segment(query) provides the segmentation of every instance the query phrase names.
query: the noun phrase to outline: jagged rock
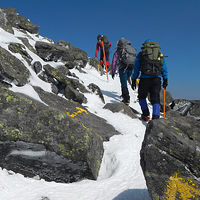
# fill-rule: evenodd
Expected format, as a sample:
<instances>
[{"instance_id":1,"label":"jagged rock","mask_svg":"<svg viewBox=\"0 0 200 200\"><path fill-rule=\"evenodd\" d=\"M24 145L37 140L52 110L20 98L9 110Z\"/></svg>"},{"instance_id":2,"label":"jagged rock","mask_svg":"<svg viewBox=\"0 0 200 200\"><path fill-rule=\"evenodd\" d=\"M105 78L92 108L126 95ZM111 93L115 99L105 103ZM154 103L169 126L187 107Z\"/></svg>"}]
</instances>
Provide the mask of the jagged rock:
<instances>
[{"instance_id":1,"label":"jagged rock","mask_svg":"<svg viewBox=\"0 0 200 200\"><path fill-rule=\"evenodd\" d=\"M76 62L68 61L67 62L65 65L68 69L72 69L76 67L75 66L78 64Z\"/></svg>"},{"instance_id":2,"label":"jagged rock","mask_svg":"<svg viewBox=\"0 0 200 200\"><path fill-rule=\"evenodd\" d=\"M30 75L28 70L21 61L11 54L6 50L4 48L0 47L0 73L2 77L10 81L15 83L17 86L21 86L25 85L28 81L29 75Z\"/></svg>"},{"instance_id":3,"label":"jagged rock","mask_svg":"<svg viewBox=\"0 0 200 200\"><path fill-rule=\"evenodd\" d=\"M89 64L95 68L98 69L98 67L96 66L100 65L100 63L98 59L96 58L89 58Z\"/></svg>"},{"instance_id":4,"label":"jagged rock","mask_svg":"<svg viewBox=\"0 0 200 200\"><path fill-rule=\"evenodd\" d=\"M88 88L92 90L92 92L97 94L105 105L105 101L102 93L99 87L93 83L92 83L88 85Z\"/></svg>"},{"instance_id":5,"label":"jagged rock","mask_svg":"<svg viewBox=\"0 0 200 200\"><path fill-rule=\"evenodd\" d=\"M19 53L22 57L22 59L23 57L30 66L32 61L33 60L29 54L27 52L24 45L17 43L11 43L8 45L8 49L12 52L15 53Z\"/></svg>"},{"instance_id":6,"label":"jagged rock","mask_svg":"<svg viewBox=\"0 0 200 200\"><path fill-rule=\"evenodd\" d=\"M72 52L68 49L57 44L53 44L44 42L37 41L35 45L36 50L38 55L45 61L54 61L56 62L60 60L61 61L67 62L72 61L72 63L75 59L75 58Z\"/></svg>"},{"instance_id":7,"label":"jagged rock","mask_svg":"<svg viewBox=\"0 0 200 200\"><path fill-rule=\"evenodd\" d=\"M67 86L66 86L64 90L64 94L67 99L75 101L81 104L83 103L87 103L87 100L85 96L69 85Z\"/></svg>"},{"instance_id":8,"label":"jagged rock","mask_svg":"<svg viewBox=\"0 0 200 200\"><path fill-rule=\"evenodd\" d=\"M41 144L29 143L21 141L0 141L0 147L1 153L0 155L1 167L17 172L29 177L33 177L37 176L41 177L47 181L66 182L74 182L78 181L83 178L94 179L92 175L90 170L89 170L86 162L82 162L74 164L71 160L66 159L62 156L57 154L54 152L47 150L45 146Z\"/></svg>"},{"instance_id":9,"label":"jagged rock","mask_svg":"<svg viewBox=\"0 0 200 200\"><path fill-rule=\"evenodd\" d=\"M69 78L69 77L66 76L69 74L69 69L64 66L61 67L56 69L48 65L43 66L43 67L48 77L48 79L49 81L51 77L51 81L58 89L58 91L62 91L63 89L63 92L60 92L64 94L66 98L71 99L80 103L84 103L87 102L86 99L83 94L80 93L79 90L83 93L88 92L88 91L85 87L85 86L80 83L79 82L78 80ZM54 79L56 79L56 83L55 81Z\"/></svg>"},{"instance_id":10,"label":"jagged rock","mask_svg":"<svg viewBox=\"0 0 200 200\"><path fill-rule=\"evenodd\" d=\"M128 106L123 103L118 103L114 104L112 103L108 103L102 108L107 109L108 109L115 113L116 112L120 112L125 114L134 119L134 118L138 118L136 114L138 114L138 112L132 108Z\"/></svg>"},{"instance_id":11,"label":"jagged rock","mask_svg":"<svg viewBox=\"0 0 200 200\"><path fill-rule=\"evenodd\" d=\"M112 126L107 124L106 121L90 113L83 107L79 104L72 101L69 101L53 94L45 92L42 89L34 87L44 104L29 98L21 94L14 93L4 87L0 87L0 97L1 101L0 108L0 141L5 142L11 142L22 141L26 143L37 144L43 145L48 152L53 152L67 160L65 161L73 163L73 169L80 169L80 171L73 171L72 175L68 174L64 177L70 176L65 182L68 182L73 175L76 179L81 179L84 177L79 174L85 174L87 171L87 177L97 178L103 153L103 141L108 140L110 136L118 133ZM2 158L1 166L3 165L12 170L26 175L30 177L35 176L35 173L40 166L40 164L36 165L37 168L33 171L29 164L28 164L24 170L20 166L23 161L22 161L20 157L15 157L15 159L10 157L9 162ZM46 174L41 170L40 178L44 178L48 174L49 180L54 180L53 172ZM14 160L19 163L18 168L13 165L11 161ZM33 158L29 163L41 163L42 161L36 161ZM11 152L10 151L4 155L9 156Z\"/></svg>"},{"instance_id":12,"label":"jagged rock","mask_svg":"<svg viewBox=\"0 0 200 200\"><path fill-rule=\"evenodd\" d=\"M9 24L7 19L6 16L6 15L3 9L0 8L0 27L4 29L4 30L13 34L14 32L11 25Z\"/></svg>"},{"instance_id":13,"label":"jagged rock","mask_svg":"<svg viewBox=\"0 0 200 200\"><path fill-rule=\"evenodd\" d=\"M200 177L200 167L199 163L200 159L200 123L192 118L190 117L182 117L178 112L170 111L165 114L167 114L166 118L155 120L150 121L147 126L145 136L140 154L141 156L141 164L146 181L148 189L152 199L158 199L163 200L172 198L178 200L181 194L186 197L186 194L191 192L194 196L194 199L198 199L200 196L199 196L191 191L191 187L199 191L200 187L200 182L198 178ZM181 185L182 189L178 190L178 184ZM173 197L171 195L172 193Z\"/></svg>"},{"instance_id":14,"label":"jagged rock","mask_svg":"<svg viewBox=\"0 0 200 200\"><path fill-rule=\"evenodd\" d=\"M192 100L179 99L177 99L173 101L171 105L171 108L175 111L179 112L182 116L191 116L198 120L200 120L200 100L196 100L190 101Z\"/></svg>"},{"instance_id":15,"label":"jagged rock","mask_svg":"<svg viewBox=\"0 0 200 200\"><path fill-rule=\"evenodd\" d=\"M104 141L109 140L110 137L116 134L119 134L116 130L103 119L91 113L87 115L78 115L75 117L79 119L88 127L90 127L95 130L96 133L100 135L103 139ZM38 87L34 87L41 99L43 101L51 107L58 110L63 111L70 112L70 114L72 109L73 111L75 107L79 107L83 108L79 103L75 102L67 101L64 99L58 96L44 91L40 88Z\"/></svg>"},{"instance_id":16,"label":"jagged rock","mask_svg":"<svg viewBox=\"0 0 200 200\"><path fill-rule=\"evenodd\" d=\"M31 46L27 38L19 37L18 37L29 50L36 54L36 50Z\"/></svg>"},{"instance_id":17,"label":"jagged rock","mask_svg":"<svg viewBox=\"0 0 200 200\"><path fill-rule=\"evenodd\" d=\"M37 61L33 63L32 67L36 74L37 74L42 71L42 64L38 61Z\"/></svg>"},{"instance_id":18,"label":"jagged rock","mask_svg":"<svg viewBox=\"0 0 200 200\"><path fill-rule=\"evenodd\" d=\"M4 12L6 15L7 22L10 26L20 29L22 29L31 33L35 34L39 33L38 32L39 27L35 25L34 25L28 20L23 16L21 16L16 13L16 9L14 8L8 8L4 10Z\"/></svg>"},{"instance_id":19,"label":"jagged rock","mask_svg":"<svg viewBox=\"0 0 200 200\"><path fill-rule=\"evenodd\" d=\"M58 43L61 46L65 47L65 48L70 50L71 51L75 58L75 60L78 66L83 67L85 67L86 63L87 65L88 60L88 56L86 52L76 47L72 46L69 42L64 42L66 41L59 40Z\"/></svg>"}]
</instances>

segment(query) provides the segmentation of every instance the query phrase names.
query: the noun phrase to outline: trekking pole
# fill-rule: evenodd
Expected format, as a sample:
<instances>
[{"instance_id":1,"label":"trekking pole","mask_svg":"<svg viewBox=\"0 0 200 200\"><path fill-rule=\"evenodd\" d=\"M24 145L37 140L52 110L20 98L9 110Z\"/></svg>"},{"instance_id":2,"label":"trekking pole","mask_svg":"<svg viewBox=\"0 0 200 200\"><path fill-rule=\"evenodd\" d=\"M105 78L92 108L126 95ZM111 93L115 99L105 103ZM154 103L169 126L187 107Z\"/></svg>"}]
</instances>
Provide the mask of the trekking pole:
<instances>
[{"instance_id":1,"label":"trekking pole","mask_svg":"<svg viewBox=\"0 0 200 200\"><path fill-rule=\"evenodd\" d=\"M103 53L104 55L104 62L106 70L107 79L108 81L108 74L107 67L107 63L105 53L104 44L102 40Z\"/></svg>"},{"instance_id":2,"label":"trekking pole","mask_svg":"<svg viewBox=\"0 0 200 200\"><path fill-rule=\"evenodd\" d=\"M164 87L163 94L163 107L164 119L165 117L165 89Z\"/></svg>"}]
</instances>

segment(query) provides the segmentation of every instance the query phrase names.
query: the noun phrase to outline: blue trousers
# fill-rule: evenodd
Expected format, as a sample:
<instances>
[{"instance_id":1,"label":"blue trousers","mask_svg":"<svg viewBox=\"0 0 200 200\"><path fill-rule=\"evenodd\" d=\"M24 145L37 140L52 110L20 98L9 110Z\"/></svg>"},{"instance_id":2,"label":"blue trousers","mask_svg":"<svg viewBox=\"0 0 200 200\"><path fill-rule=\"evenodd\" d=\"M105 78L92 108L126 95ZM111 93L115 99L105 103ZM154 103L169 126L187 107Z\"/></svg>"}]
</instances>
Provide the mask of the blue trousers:
<instances>
[{"instance_id":1,"label":"blue trousers","mask_svg":"<svg viewBox=\"0 0 200 200\"><path fill-rule=\"evenodd\" d=\"M128 80L132 74L133 68L130 67L126 69L122 68L119 68L119 74L121 86L122 94L123 99L128 100L130 99L129 93L127 85Z\"/></svg>"}]
</instances>

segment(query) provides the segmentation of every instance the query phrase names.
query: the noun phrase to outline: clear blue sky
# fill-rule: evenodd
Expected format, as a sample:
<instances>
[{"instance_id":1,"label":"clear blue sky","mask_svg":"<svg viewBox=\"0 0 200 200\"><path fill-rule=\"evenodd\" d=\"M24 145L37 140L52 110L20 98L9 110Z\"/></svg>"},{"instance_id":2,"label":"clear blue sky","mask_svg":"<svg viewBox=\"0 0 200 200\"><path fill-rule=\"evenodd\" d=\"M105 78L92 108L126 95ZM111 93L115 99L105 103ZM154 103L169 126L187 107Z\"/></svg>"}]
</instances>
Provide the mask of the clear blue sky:
<instances>
[{"instance_id":1,"label":"clear blue sky","mask_svg":"<svg viewBox=\"0 0 200 200\"><path fill-rule=\"evenodd\" d=\"M90 57L94 57L96 42L96 37L99 33L107 35L113 45L112 49L111 58L117 41L122 37L129 39L139 52L141 45L145 39L149 38L160 43L163 53L169 57L166 59L169 76L169 84L168 89L174 98L196 99L200 99L200 64L198 59L200 58L200 0L169 0L165 1L157 0L83 0L30 0L20 0L16 1L10 0L0 2L0 8L5 8L12 7L16 8L18 13L29 19L33 24L40 25L39 34L52 39L57 42L59 40L69 41L73 45L86 51Z\"/></svg>"}]
</instances>

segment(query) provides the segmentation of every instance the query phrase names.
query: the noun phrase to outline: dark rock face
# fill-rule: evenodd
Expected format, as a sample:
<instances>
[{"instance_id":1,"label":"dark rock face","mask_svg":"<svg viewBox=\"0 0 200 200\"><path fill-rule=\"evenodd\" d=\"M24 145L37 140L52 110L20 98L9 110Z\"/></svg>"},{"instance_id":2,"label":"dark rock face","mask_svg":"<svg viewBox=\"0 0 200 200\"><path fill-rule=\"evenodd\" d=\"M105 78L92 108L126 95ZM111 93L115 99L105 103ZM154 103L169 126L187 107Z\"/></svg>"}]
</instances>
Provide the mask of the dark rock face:
<instances>
[{"instance_id":1,"label":"dark rock face","mask_svg":"<svg viewBox=\"0 0 200 200\"><path fill-rule=\"evenodd\" d=\"M9 23L7 19L6 14L3 9L0 8L0 27L4 29L4 30L13 34L14 32L11 25Z\"/></svg>"},{"instance_id":2,"label":"dark rock face","mask_svg":"<svg viewBox=\"0 0 200 200\"><path fill-rule=\"evenodd\" d=\"M75 61L77 62L79 66L84 67L85 67L86 63L87 65L88 60L88 56L86 52L78 48L73 46L68 42L60 40L58 42L59 45L64 47L70 50L74 56L75 57Z\"/></svg>"},{"instance_id":3,"label":"dark rock face","mask_svg":"<svg viewBox=\"0 0 200 200\"><path fill-rule=\"evenodd\" d=\"M25 96L10 91L4 87L0 87L0 94L1 101L0 108L0 141L5 142L9 142L22 141L26 143L31 143L44 145L46 151L53 152L67 161L65 162L74 163L69 166L77 166L74 169L78 168L80 170L74 171L67 167L65 177L70 177L64 181L67 182L83 178L83 176L97 178L98 173L103 153L103 141L109 139L109 137L117 133L113 127L107 124L105 120L100 119L94 115L90 113L83 107L79 104L72 101L68 101L56 95L45 92L39 88L35 88L42 100L50 106L47 106ZM16 172L23 173L27 176L35 176L35 172L38 170L37 168L42 161L29 160L24 171L18 167L16 168L10 163L14 159L17 163L18 159L12 157L10 161L3 163L1 161L1 165ZM42 172L43 168L39 170L41 178L45 178L48 173L49 180L55 180L54 171L50 172ZM34 167L36 162L36 169L33 171L28 163L33 163ZM27 159L21 158L19 160L19 165ZM5 159L9 154L9 153L5 154ZM56 168L50 166L51 170ZM104 128L99 128L103 126Z\"/></svg>"},{"instance_id":4,"label":"dark rock face","mask_svg":"<svg viewBox=\"0 0 200 200\"><path fill-rule=\"evenodd\" d=\"M19 37L18 37L29 50L36 54L36 50L31 46L27 38Z\"/></svg>"},{"instance_id":5,"label":"dark rock face","mask_svg":"<svg viewBox=\"0 0 200 200\"><path fill-rule=\"evenodd\" d=\"M4 12L6 15L6 19L8 24L13 27L17 28L22 29L31 33L35 34L39 33L38 32L39 27L35 25L34 25L28 20L23 16L21 16L16 13L16 9L14 8L8 8L4 10Z\"/></svg>"},{"instance_id":6,"label":"dark rock face","mask_svg":"<svg viewBox=\"0 0 200 200\"><path fill-rule=\"evenodd\" d=\"M11 142L7 141L1 142L0 140L0 148L1 152L0 157L1 167L20 173L28 177L32 177L37 176L41 177L48 181L63 182L75 182L80 180L84 178L93 179L95 178L92 175L90 170L89 170L86 162L82 162L74 164L71 160L67 160L62 156L55 153L47 150L44 145L40 144L27 143L21 141Z\"/></svg>"},{"instance_id":7,"label":"dark rock face","mask_svg":"<svg viewBox=\"0 0 200 200\"><path fill-rule=\"evenodd\" d=\"M179 112L182 116L191 116L198 120L200 120L200 100L193 101L181 99L177 99L173 101L171 105L171 108L175 111Z\"/></svg>"},{"instance_id":8,"label":"dark rock face","mask_svg":"<svg viewBox=\"0 0 200 200\"><path fill-rule=\"evenodd\" d=\"M29 76L30 74L28 70L21 61L11 54L6 50L1 47L0 48L0 73L3 78L7 79L12 82L14 82L17 86L21 86L25 85L28 81Z\"/></svg>"},{"instance_id":9,"label":"dark rock face","mask_svg":"<svg viewBox=\"0 0 200 200\"><path fill-rule=\"evenodd\" d=\"M42 64L38 61L37 61L33 63L32 67L36 74L37 74L42 71Z\"/></svg>"},{"instance_id":10,"label":"dark rock face","mask_svg":"<svg viewBox=\"0 0 200 200\"><path fill-rule=\"evenodd\" d=\"M108 109L115 113L116 112L121 112L129 116L134 119L134 118L138 118L136 114L138 114L138 112L132 108L128 106L123 103L111 104L113 103L108 103L102 108L107 109Z\"/></svg>"},{"instance_id":11,"label":"dark rock face","mask_svg":"<svg viewBox=\"0 0 200 200\"><path fill-rule=\"evenodd\" d=\"M48 61L57 61L59 60L65 62L69 65L69 68L71 68L76 65L84 67L86 64L88 60L87 53L84 52L84 51L72 46L70 43L61 41L60 40L59 44L52 44L43 42L39 42L37 41L35 45L35 47L37 51L37 53L43 60Z\"/></svg>"},{"instance_id":12,"label":"dark rock face","mask_svg":"<svg viewBox=\"0 0 200 200\"><path fill-rule=\"evenodd\" d=\"M199 191L200 187L200 182L198 178L200 177L200 123L196 120L190 117L182 117L178 112L168 111L165 119L152 120L147 126L144 140L142 145L141 154L141 164L144 174L149 192L153 200L154 199L182 199L181 194L185 199L189 199L186 193L193 194L196 199L200 198L200 193L194 191ZM182 189L178 189L179 185Z\"/></svg>"},{"instance_id":13,"label":"dark rock face","mask_svg":"<svg viewBox=\"0 0 200 200\"><path fill-rule=\"evenodd\" d=\"M86 103L87 101L84 95L82 93L83 93L88 92L84 85L80 84L78 80L67 77L67 75L70 75L70 73L67 67L65 66L61 66L60 68L56 69L48 65L43 66L43 67L48 77L48 80L51 82L58 88L58 92L63 93L67 99L71 99L82 104L82 103ZM79 92L83 92L81 93Z\"/></svg>"},{"instance_id":14,"label":"dark rock face","mask_svg":"<svg viewBox=\"0 0 200 200\"><path fill-rule=\"evenodd\" d=\"M23 57L30 66L32 61L33 60L29 54L27 52L24 45L17 43L11 43L8 45L8 49L12 52L15 53L19 53L22 57L22 59Z\"/></svg>"}]
</instances>

